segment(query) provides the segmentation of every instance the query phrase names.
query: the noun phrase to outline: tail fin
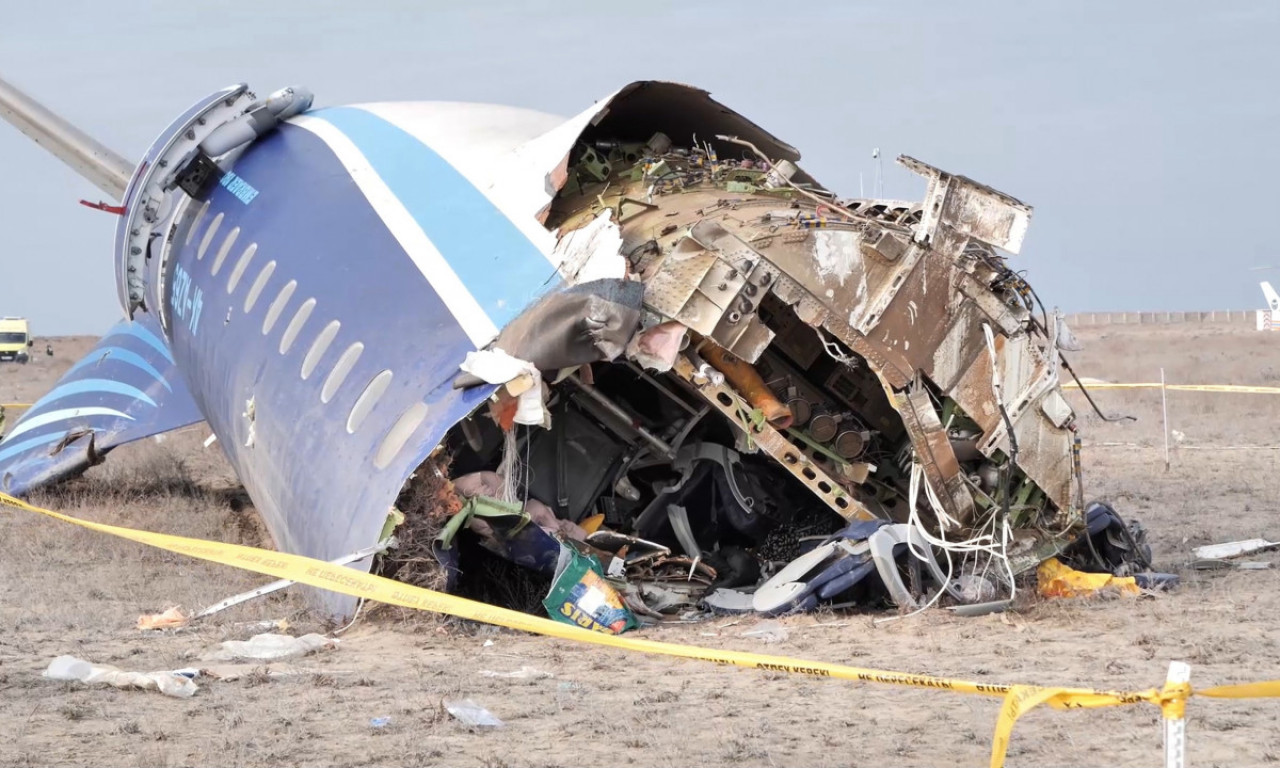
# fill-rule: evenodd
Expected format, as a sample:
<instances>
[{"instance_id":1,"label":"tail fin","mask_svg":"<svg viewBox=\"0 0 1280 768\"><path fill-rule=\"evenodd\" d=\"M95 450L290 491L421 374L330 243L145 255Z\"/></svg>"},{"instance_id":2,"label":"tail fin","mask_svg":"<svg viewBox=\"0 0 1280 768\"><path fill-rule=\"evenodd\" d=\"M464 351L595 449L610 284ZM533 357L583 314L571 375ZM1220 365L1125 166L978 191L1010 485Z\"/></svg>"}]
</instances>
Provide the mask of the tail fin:
<instances>
[{"instance_id":1,"label":"tail fin","mask_svg":"<svg viewBox=\"0 0 1280 768\"><path fill-rule=\"evenodd\" d=\"M0 491L21 496L39 486L72 476L101 461L101 457L116 446L204 420L188 390L156 320L140 310L132 322L122 321L112 328L86 356L72 366L49 392L35 403L0 441Z\"/></svg>"},{"instance_id":2,"label":"tail fin","mask_svg":"<svg viewBox=\"0 0 1280 768\"><path fill-rule=\"evenodd\" d=\"M1280 311L1280 297L1269 283L1264 281L1260 284L1268 303L1269 309L1276 311Z\"/></svg>"}]
</instances>

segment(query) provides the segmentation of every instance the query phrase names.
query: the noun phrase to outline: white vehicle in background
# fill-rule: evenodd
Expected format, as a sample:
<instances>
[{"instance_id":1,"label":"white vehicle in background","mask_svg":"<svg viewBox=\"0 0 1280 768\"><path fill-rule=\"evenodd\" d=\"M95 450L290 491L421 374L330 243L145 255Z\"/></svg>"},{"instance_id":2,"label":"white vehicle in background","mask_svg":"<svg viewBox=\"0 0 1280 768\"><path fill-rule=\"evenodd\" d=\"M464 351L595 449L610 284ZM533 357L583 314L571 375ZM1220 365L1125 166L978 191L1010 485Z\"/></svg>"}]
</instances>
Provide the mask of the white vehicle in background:
<instances>
[{"instance_id":1,"label":"white vehicle in background","mask_svg":"<svg viewBox=\"0 0 1280 768\"><path fill-rule=\"evenodd\" d=\"M28 321L24 318L12 317L0 318L0 362L16 362L26 364L29 360L29 349L33 344L30 334Z\"/></svg>"},{"instance_id":2,"label":"white vehicle in background","mask_svg":"<svg viewBox=\"0 0 1280 768\"><path fill-rule=\"evenodd\" d=\"M1268 308L1256 311L1256 326L1258 331L1265 331L1280 330L1280 296L1273 288L1269 282L1264 281L1260 285L1267 300Z\"/></svg>"}]
</instances>

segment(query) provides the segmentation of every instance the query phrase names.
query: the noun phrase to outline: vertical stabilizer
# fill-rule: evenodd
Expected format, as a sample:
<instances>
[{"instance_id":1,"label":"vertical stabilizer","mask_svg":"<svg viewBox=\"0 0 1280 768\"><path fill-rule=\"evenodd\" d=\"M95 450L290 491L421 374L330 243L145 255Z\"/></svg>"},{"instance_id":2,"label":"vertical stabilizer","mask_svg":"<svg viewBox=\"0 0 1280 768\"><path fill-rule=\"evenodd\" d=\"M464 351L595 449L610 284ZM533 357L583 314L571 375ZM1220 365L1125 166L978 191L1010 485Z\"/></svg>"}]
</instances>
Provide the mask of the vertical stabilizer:
<instances>
[{"instance_id":1,"label":"vertical stabilizer","mask_svg":"<svg viewBox=\"0 0 1280 768\"><path fill-rule=\"evenodd\" d=\"M1268 304L1268 308L1273 311L1280 311L1280 297L1269 283L1264 281L1260 284Z\"/></svg>"}]
</instances>

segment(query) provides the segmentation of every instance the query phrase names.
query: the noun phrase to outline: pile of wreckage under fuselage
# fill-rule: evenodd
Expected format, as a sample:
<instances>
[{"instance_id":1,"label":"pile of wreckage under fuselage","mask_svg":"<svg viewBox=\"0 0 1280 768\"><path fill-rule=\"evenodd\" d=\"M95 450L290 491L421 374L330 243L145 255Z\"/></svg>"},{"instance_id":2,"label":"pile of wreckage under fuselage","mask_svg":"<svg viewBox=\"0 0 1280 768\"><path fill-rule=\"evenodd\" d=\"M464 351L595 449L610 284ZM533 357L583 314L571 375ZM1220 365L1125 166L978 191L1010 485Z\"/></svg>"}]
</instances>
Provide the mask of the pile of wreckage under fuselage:
<instances>
[{"instance_id":1,"label":"pile of wreckage under fuselage","mask_svg":"<svg viewBox=\"0 0 1280 768\"><path fill-rule=\"evenodd\" d=\"M746 143L722 136L713 144L677 147L661 132L639 142L608 135L606 121L578 145L545 224L557 232L574 288L554 294L503 331L492 349L471 355L456 385L502 384L490 402L458 427L407 484L401 505L412 526L427 530L446 588L529 609L531 593L553 617L606 631L713 611L779 614L825 606L908 609L942 603L973 613L1005 607L1020 576L1063 550L1081 567L1121 571L1149 569L1149 550L1106 505L1091 505L1087 535L1075 417L1059 389L1059 340L1068 333L1056 314L1037 313L1031 289L996 250L1018 251L1031 209L994 190L904 157L900 162L929 182L921 204L871 200L839 201L787 160L774 162ZM485 579L533 579L524 597L475 583ZM527 569L525 573L479 565L486 552ZM1099 555L1098 546L1125 538L1134 545ZM631 278L626 291L593 276ZM411 492L423 481L438 486L429 494Z\"/></svg>"}]
</instances>

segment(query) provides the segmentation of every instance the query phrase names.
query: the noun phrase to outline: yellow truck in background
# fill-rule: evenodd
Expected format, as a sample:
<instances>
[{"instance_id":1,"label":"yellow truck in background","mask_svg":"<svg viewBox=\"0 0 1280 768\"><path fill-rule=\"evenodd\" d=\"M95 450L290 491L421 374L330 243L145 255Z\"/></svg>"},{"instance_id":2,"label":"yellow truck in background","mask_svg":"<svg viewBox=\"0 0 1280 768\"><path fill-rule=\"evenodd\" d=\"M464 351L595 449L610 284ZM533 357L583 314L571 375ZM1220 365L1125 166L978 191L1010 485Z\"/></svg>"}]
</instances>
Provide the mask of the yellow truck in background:
<instances>
[{"instance_id":1,"label":"yellow truck in background","mask_svg":"<svg viewBox=\"0 0 1280 768\"><path fill-rule=\"evenodd\" d=\"M0 362L17 362L25 364L29 361L29 349L34 343L31 337L28 321L24 318L12 317L2 317L0 321Z\"/></svg>"}]
</instances>

